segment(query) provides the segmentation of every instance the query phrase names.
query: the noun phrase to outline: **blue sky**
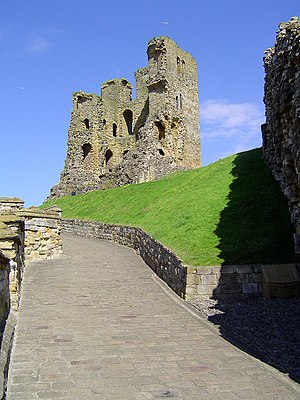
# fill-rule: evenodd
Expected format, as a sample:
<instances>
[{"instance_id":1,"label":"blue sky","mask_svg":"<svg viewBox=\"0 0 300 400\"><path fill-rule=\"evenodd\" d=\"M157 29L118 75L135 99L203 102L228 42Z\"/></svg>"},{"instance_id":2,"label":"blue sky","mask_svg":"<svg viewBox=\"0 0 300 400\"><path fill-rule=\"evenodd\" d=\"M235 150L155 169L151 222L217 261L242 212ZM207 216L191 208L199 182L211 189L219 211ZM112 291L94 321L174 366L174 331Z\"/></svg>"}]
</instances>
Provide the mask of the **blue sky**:
<instances>
[{"instance_id":1,"label":"blue sky","mask_svg":"<svg viewBox=\"0 0 300 400\"><path fill-rule=\"evenodd\" d=\"M1 62L0 85L2 94L0 101L0 139L1 153L0 196L16 196L24 199L27 206L41 204L48 194L50 188L59 181L59 175L63 168L66 153L67 133L72 105L72 92L80 90L88 92L100 93L100 83L116 77L126 77L134 84L134 70L147 65L146 47L148 42L153 36L167 35L192 54L198 63L202 153L204 165L231 154L261 145L260 125L264 121L263 92L264 77L263 54L266 49L273 46L279 23L300 14L299 0L131 0L124 1L118 0L0 0L0 56Z\"/></svg>"}]
</instances>

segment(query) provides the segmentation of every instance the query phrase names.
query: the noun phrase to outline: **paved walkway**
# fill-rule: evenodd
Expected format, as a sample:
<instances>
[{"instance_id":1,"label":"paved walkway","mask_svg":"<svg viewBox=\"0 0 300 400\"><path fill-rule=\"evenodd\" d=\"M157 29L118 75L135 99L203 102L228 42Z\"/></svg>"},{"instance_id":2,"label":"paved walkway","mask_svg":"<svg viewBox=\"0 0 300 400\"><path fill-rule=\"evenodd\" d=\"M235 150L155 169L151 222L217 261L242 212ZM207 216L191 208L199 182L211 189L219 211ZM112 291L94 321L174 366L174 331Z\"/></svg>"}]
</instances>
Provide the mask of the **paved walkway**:
<instances>
[{"instance_id":1,"label":"paved walkway","mask_svg":"<svg viewBox=\"0 0 300 400\"><path fill-rule=\"evenodd\" d=\"M62 259L30 264L26 269L19 318L9 378L7 400L50 399L87 400L149 400L170 398L194 400L273 399L300 399L299 386L275 370L241 352L216 334L216 330L211 330L207 322L191 314L175 296L158 284L151 271L131 249L100 240L66 236L64 240L65 255Z\"/></svg>"}]
</instances>

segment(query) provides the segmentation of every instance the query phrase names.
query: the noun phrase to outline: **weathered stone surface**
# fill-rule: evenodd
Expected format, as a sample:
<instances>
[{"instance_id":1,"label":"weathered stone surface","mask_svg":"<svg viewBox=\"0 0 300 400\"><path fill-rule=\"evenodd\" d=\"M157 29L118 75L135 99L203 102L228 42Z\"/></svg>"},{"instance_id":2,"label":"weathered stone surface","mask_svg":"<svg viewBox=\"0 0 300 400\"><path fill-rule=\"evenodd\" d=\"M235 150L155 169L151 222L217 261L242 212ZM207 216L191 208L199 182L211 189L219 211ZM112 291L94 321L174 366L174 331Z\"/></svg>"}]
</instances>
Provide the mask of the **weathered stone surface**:
<instances>
[{"instance_id":1,"label":"weathered stone surface","mask_svg":"<svg viewBox=\"0 0 300 400\"><path fill-rule=\"evenodd\" d=\"M2 323L7 317L9 312L10 306L10 302L9 281L9 274L10 268L9 259L6 255L5 253L0 250L0 323Z\"/></svg>"},{"instance_id":2,"label":"weathered stone surface","mask_svg":"<svg viewBox=\"0 0 300 400\"><path fill-rule=\"evenodd\" d=\"M62 253L62 243L60 235L61 229L61 211L58 207L50 209L43 210L32 207L32 208L21 210L17 213L25 218L25 257L26 263L40 259L48 259L60 256Z\"/></svg>"},{"instance_id":3,"label":"weathered stone surface","mask_svg":"<svg viewBox=\"0 0 300 400\"><path fill-rule=\"evenodd\" d=\"M0 197L0 213L2 213L8 211L14 211L18 210L24 206L24 202L22 199L14 197Z\"/></svg>"},{"instance_id":4,"label":"weathered stone surface","mask_svg":"<svg viewBox=\"0 0 300 400\"><path fill-rule=\"evenodd\" d=\"M295 225L296 233L300 233L300 123L300 19L297 17L292 17L288 22L280 24L276 39L275 46L268 49L265 53L264 62L266 75L265 78L265 94L264 99L266 110L266 122L262 127L263 145L264 157L273 174L280 184L283 191L289 202L292 221Z\"/></svg>"},{"instance_id":5,"label":"weathered stone surface","mask_svg":"<svg viewBox=\"0 0 300 400\"><path fill-rule=\"evenodd\" d=\"M148 67L140 69L135 73L136 83L136 100L132 100L132 86L125 78L106 81L101 87L101 96L79 92L73 94L73 108L69 130L67 155L63 172L61 174L60 183L52 188L49 198L53 198L132 183L138 183L157 179L166 174L182 169L198 167L201 165L197 68L196 62L190 54L179 48L175 42L167 37L158 37L151 40L148 45Z\"/></svg>"},{"instance_id":6,"label":"weathered stone surface","mask_svg":"<svg viewBox=\"0 0 300 400\"><path fill-rule=\"evenodd\" d=\"M21 287L25 264L38 259L47 259L59 256L62 252L62 244L60 236L60 231L61 209L55 206L44 210L34 207L23 209L21 207L24 203L22 200L13 198L1 198L2 204L17 204L17 207L12 207L0 210L0 249L10 261L10 268L9 283L12 309L16 310L18 309ZM1 275L0 277L0 296L1 294ZM0 309L1 307L1 297L0 299Z\"/></svg>"}]
</instances>

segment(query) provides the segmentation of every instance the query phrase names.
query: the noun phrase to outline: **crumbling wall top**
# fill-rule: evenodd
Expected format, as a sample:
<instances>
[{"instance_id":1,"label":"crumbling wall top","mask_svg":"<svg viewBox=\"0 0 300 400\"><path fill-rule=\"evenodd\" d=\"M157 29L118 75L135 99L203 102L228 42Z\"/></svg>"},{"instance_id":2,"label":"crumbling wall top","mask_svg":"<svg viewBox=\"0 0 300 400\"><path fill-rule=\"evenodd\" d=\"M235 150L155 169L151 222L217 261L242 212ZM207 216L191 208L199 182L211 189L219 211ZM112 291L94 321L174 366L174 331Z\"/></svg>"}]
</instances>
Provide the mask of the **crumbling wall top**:
<instances>
[{"instance_id":1,"label":"crumbling wall top","mask_svg":"<svg viewBox=\"0 0 300 400\"><path fill-rule=\"evenodd\" d=\"M5 223L0 221L0 240L3 239L14 239L18 238L18 234L8 227Z\"/></svg>"},{"instance_id":2,"label":"crumbling wall top","mask_svg":"<svg viewBox=\"0 0 300 400\"><path fill-rule=\"evenodd\" d=\"M153 51L165 51L168 46L176 47L178 51L179 51L183 54L184 54L196 63L195 59L194 58L191 54L180 47L174 40L167 36L157 36L152 39L148 42L147 53L149 58Z\"/></svg>"},{"instance_id":3,"label":"crumbling wall top","mask_svg":"<svg viewBox=\"0 0 300 400\"><path fill-rule=\"evenodd\" d=\"M16 197L0 197L0 203L9 203L24 204L24 200L21 199Z\"/></svg>"},{"instance_id":4,"label":"crumbling wall top","mask_svg":"<svg viewBox=\"0 0 300 400\"><path fill-rule=\"evenodd\" d=\"M279 44L283 44L285 49L293 43L282 43L287 39L291 41L300 34L300 18L294 15L291 19L286 22L279 23L279 31L277 32L276 41L274 47L270 47L264 52L265 54L264 61L266 67L271 66L273 56Z\"/></svg>"}]
</instances>

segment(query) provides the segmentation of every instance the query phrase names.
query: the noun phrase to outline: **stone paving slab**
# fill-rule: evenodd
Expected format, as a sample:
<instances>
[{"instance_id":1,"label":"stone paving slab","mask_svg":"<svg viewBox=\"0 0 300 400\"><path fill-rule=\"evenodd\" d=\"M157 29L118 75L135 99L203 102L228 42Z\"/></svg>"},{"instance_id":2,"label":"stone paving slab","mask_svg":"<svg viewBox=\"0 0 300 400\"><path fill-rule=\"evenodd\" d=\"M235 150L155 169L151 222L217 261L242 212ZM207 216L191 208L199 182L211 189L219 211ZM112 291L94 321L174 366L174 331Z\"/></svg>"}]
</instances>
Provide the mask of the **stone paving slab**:
<instances>
[{"instance_id":1,"label":"stone paving slab","mask_svg":"<svg viewBox=\"0 0 300 400\"><path fill-rule=\"evenodd\" d=\"M246 399L295 400L300 398L299 386L279 372L242 352L223 339L202 320L193 315L169 292L156 282L151 271L131 249L105 241L69 236L64 236L65 256L60 259L33 263L26 267L21 303L9 376L7 400L52 399L85 400L152 400L169 398L195 400L225 400Z\"/></svg>"}]
</instances>

